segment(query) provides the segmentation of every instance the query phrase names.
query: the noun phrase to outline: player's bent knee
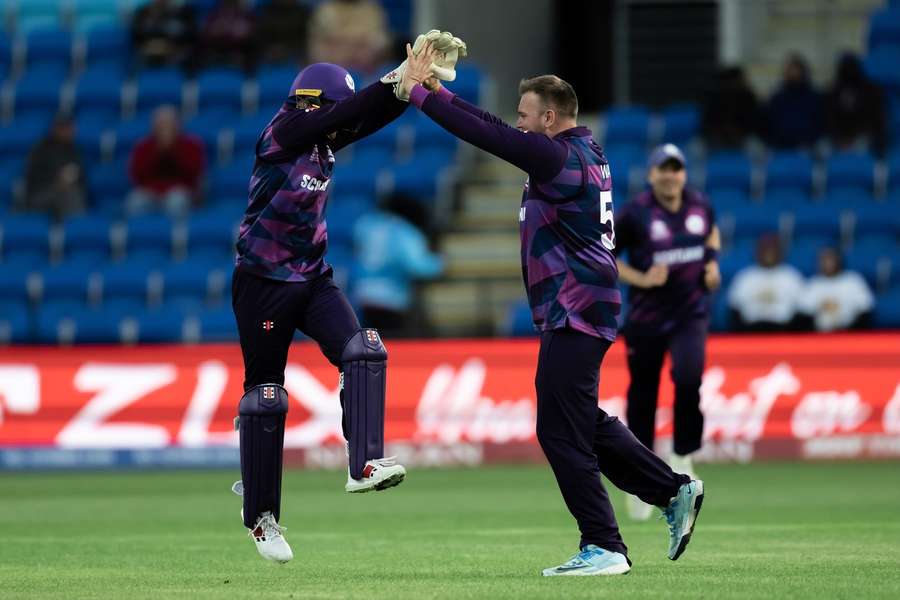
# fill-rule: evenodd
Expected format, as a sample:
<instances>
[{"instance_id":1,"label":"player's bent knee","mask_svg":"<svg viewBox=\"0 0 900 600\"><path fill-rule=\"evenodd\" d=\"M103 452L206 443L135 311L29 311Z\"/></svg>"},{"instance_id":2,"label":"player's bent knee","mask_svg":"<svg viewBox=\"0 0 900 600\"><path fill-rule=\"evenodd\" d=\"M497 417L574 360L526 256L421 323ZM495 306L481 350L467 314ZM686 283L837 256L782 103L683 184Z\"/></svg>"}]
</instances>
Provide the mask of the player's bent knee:
<instances>
[{"instance_id":1,"label":"player's bent knee","mask_svg":"<svg viewBox=\"0 0 900 600\"><path fill-rule=\"evenodd\" d=\"M239 404L239 414L243 416L266 416L287 414L289 405L287 391L283 386L273 383L267 383L252 387L244 393Z\"/></svg>"},{"instance_id":2,"label":"player's bent knee","mask_svg":"<svg viewBox=\"0 0 900 600\"><path fill-rule=\"evenodd\" d=\"M345 343L341 356L341 362L344 363L360 361L385 361L387 358L387 352L376 329L358 329Z\"/></svg>"}]
</instances>

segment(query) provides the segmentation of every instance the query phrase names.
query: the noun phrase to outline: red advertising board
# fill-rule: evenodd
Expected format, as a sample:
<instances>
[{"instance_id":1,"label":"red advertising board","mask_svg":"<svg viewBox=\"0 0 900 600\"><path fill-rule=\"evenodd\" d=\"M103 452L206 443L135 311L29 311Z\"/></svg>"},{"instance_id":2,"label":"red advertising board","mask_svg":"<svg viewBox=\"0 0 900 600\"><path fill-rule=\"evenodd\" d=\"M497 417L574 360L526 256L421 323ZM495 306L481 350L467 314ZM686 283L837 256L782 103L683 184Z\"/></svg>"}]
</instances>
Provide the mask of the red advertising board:
<instances>
[{"instance_id":1,"label":"red advertising board","mask_svg":"<svg viewBox=\"0 0 900 600\"><path fill-rule=\"evenodd\" d=\"M233 448L237 444L232 422L242 390L242 358L237 345L160 346L128 347L10 347L0 350L0 452L47 450L128 449L132 450ZM702 391L702 405L706 418L705 459L900 457L900 334L789 335L711 337ZM535 398L533 382L538 343L533 340L388 341L389 356L386 437L393 450L410 455L413 462L440 464L540 457L534 436ZM325 361L314 344L295 344L289 357L285 383L292 400L284 442L295 464L338 464L342 459L337 371ZM601 371L600 406L622 417L628 379L622 343L616 343L608 354ZM671 434L672 386L663 376L657 425L662 442Z\"/></svg>"}]
</instances>

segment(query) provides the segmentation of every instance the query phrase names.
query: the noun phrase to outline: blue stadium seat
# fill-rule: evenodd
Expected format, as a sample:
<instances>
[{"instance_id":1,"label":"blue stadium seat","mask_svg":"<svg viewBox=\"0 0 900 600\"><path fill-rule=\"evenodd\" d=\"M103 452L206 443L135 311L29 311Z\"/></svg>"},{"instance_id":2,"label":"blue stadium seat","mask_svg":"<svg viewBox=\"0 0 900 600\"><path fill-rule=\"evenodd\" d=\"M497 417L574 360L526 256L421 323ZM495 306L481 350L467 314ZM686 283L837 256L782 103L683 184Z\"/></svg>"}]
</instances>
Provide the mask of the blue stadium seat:
<instances>
[{"instance_id":1,"label":"blue stadium seat","mask_svg":"<svg viewBox=\"0 0 900 600\"><path fill-rule=\"evenodd\" d=\"M26 34L35 30L60 28L63 23L63 9L66 8L66 3L56 0L19 0L15 6L15 27L18 32Z\"/></svg>"},{"instance_id":2,"label":"blue stadium seat","mask_svg":"<svg viewBox=\"0 0 900 600\"><path fill-rule=\"evenodd\" d=\"M22 302L4 301L0 300L0 344L19 343L30 341L31 333L31 321L27 303Z\"/></svg>"},{"instance_id":3,"label":"blue stadium seat","mask_svg":"<svg viewBox=\"0 0 900 600\"><path fill-rule=\"evenodd\" d=\"M814 275L817 271L818 255L822 248L829 245L827 238L818 239L814 237L809 237L796 240L792 244L786 256L786 262L796 268L807 277Z\"/></svg>"},{"instance_id":4,"label":"blue stadium seat","mask_svg":"<svg viewBox=\"0 0 900 600\"><path fill-rule=\"evenodd\" d=\"M255 146L259 136L275 113L267 113L260 111L255 114L242 117L239 119L233 120L230 124L234 137L234 151L236 155L243 152L253 154L255 150Z\"/></svg>"},{"instance_id":5,"label":"blue stadium seat","mask_svg":"<svg viewBox=\"0 0 900 600\"><path fill-rule=\"evenodd\" d=\"M373 162L354 160L352 168L345 168L334 174L329 187L331 194L352 195L362 195L373 199L377 197L379 178L383 168L383 161Z\"/></svg>"},{"instance_id":6,"label":"blue stadium seat","mask_svg":"<svg viewBox=\"0 0 900 600\"><path fill-rule=\"evenodd\" d=\"M64 254L67 260L78 260L82 257L87 257L98 262L102 262L108 259L111 254L111 244L110 229L112 225L110 219L101 215L89 213L85 215L69 218L63 224L63 234Z\"/></svg>"},{"instance_id":7,"label":"blue stadium seat","mask_svg":"<svg viewBox=\"0 0 900 600\"><path fill-rule=\"evenodd\" d=\"M735 207L741 207L753 202L745 192L729 189L722 189L708 194L709 200L717 214L727 211Z\"/></svg>"},{"instance_id":8,"label":"blue stadium seat","mask_svg":"<svg viewBox=\"0 0 900 600\"><path fill-rule=\"evenodd\" d=\"M25 35L26 61L29 69L41 65L52 65L67 72L71 64L72 56L72 35L69 31L53 27L42 27L30 31Z\"/></svg>"},{"instance_id":9,"label":"blue stadium seat","mask_svg":"<svg viewBox=\"0 0 900 600\"><path fill-rule=\"evenodd\" d=\"M154 267L153 263L137 260L129 260L119 263L110 263L101 268L102 282L102 294L104 303L114 299L124 299L145 304L148 297L148 278Z\"/></svg>"},{"instance_id":10,"label":"blue stadium seat","mask_svg":"<svg viewBox=\"0 0 900 600\"><path fill-rule=\"evenodd\" d=\"M183 328L184 314L173 305L166 305L154 310L149 310L138 316L137 320L138 330L137 342L144 343L180 342L183 338Z\"/></svg>"},{"instance_id":11,"label":"blue stadium seat","mask_svg":"<svg viewBox=\"0 0 900 600\"><path fill-rule=\"evenodd\" d=\"M91 307L82 303L63 300L48 302L39 307L37 318L37 341L45 343L112 343L120 341L119 328L121 317L108 311L105 307Z\"/></svg>"},{"instance_id":12,"label":"blue stadium seat","mask_svg":"<svg viewBox=\"0 0 900 600\"><path fill-rule=\"evenodd\" d=\"M751 165L747 157L739 153L720 153L710 157L706 164L706 181L705 188L708 194L712 195L721 190L729 190L749 194L751 190L752 178Z\"/></svg>"},{"instance_id":13,"label":"blue stadium seat","mask_svg":"<svg viewBox=\"0 0 900 600\"><path fill-rule=\"evenodd\" d=\"M235 156L235 161L226 165L217 165L209 172L209 189L207 197L210 203L215 204L224 199L242 198L246 201L249 191L249 186L252 173L252 163L248 161L246 155Z\"/></svg>"},{"instance_id":14,"label":"blue stadium seat","mask_svg":"<svg viewBox=\"0 0 900 600\"><path fill-rule=\"evenodd\" d=\"M129 257L136 252L144 256L158 256L166 260L171 257L173 247L172 222L168 217L158 214L150 214L130 218L126 224L126 252Z\"/></svg>"},{"instance_id":15,"label":"blue stadium seat","mask_svg":"<svg viewBox=\"0 0 900 600\"><path fill-rule=\"evenodd\" d=\"M230 306L224 306L219 308L203 311L198 317L201 340L205 342L220 342L233 341L238 339L238 332L234 314Z\"/></svg>"},{"instance_id":16,"label":"blue stadium seat","mask_svg":"<svg viewBox=\"0 0 900 600\"><path fill-rule=\"evenodd\" d=\"M136 144L143 139L151 134L151 119L149 113L143 113L129 120L119 122L115 128L115 150L114 155L117 160L127 160Z\"/></svg>"},{"instance_id":17,"label":"blue stadium seat","mask_svg":"<svg viewBox=\"0 0 900 600\"><path fill-rule=\"evenodd\" d=\"M127 162L122 160L105 163L99 163L89 167L88 178L88 187L93 205L99 208L104 214L113 215L120 214L124 204L124 200L130 188L127 166Z\"/></svg>"},{"instance_id":18,"label":"blue stadium seat","mask_svg":"<svg viewBox=\"0 0 900 600\"><path fill-rule=\"evenodd\" d=\"M404 129L403 125L397 120L379 130L361 139L354 143L354 151L366 149L374 149L392 158L398 152L398 141L400 136Z\"/></svg>"},{"instance_id":19,"label":"blue stadium seat","mask_svg":"<svg viewBox=\"0 0 900 600\"><path fill-rule=\"evenodd\" d=\"M787 190L776 190L765 195L763 199L763 204L773 210L799 210L805 207L812 205L813 199L806 193L796 190L789 189Z\"/></svg>"},{"instance_id":20,"label":"blue stadium seat","mask_svg":"<svg viewBox=\"0 0 900 600\"><path fill-rule=\"evenodd\" d=\"M827 188L829 193L861 192L872 195L874 186L875 159L869 154L852 152L833 154L826 162L827 176Z\"/></svg>"},{"instance_id":21,"label":"blue stadium seat","mask_svg":"<svg viewBox=\"0 0 900 600\"><path fill-rule=\"evenodd\" d=\"M224 109L236 114L241 113L243 106L243 91L245 78L242 72L236 69L222 68L204 70L197 76L198 110L202 112L207 110Z\"/></svg>"},{"instance_id":22,"label":"blue stadium seat","mask_svg":"<svg viewBox=\"0 0 900 600\"><path fill-rule=\"evenodd\" d=\"M447 151L455 151L457 144L457 138L430 119L420 118L409 120L412 127L413 134L414 152L420 152L435 149Z\"/></svg>"},{"instance_id":23,"label":"blue stadium seat","mask_svg":"<svg viewBox=\"0 0 900 600\"><path fill-rule=\"evenodd\" d=\"M822 198L818 200L817 204L829 207L838 212L859 207L863 207L871 205L877 205L871 192L864 192L858 189L849 188L842 190L829 190Z\"/></svg>"},{"instance_id":24,"label":"blue stadium seat","mask_svg":"<svg viewBox=\"0 0 900 600\"><path fill-rule=\"evenodd\" d=\"M876 327L885 328L900 328L900 287L896 287L883 295L876 297L876 303L873 318L873 323Z\"/></svg>"},{"instance_id":25,"label":"blue stadium seat","mask_svg":"<svg viewBox=\"0 0 900 600\"><path fill-rule=\"evenodd\" d=\"M93 33L98 30L107 29L116 29L123 30L120 20L120 0L73 0L74 26L79 31ZM126 46L122 51L128 51Z\"/></svg>"},{"instance_id":26,"label":"blue stadium seat","mask_svg":"<svg viewBox=\"0 0 900 600\"><path fill-rule=\"evenodd\" d=\"M90 111L86 110L79 113L76 118L76 143L86 164L95 164L100 161L109 158L107 154L113 148L104 146L105 134L110 125L117 119L117 115L103 111Z\"/></svg>"},{"instance_id":27,"label":"blue stadium seat","mask_svg":"<svg viewBox=\"0 0 900 600\"><path fill-rule=\"evenodd\" d=\"M410 161L394 165L390 170L393 176L394 190L426 202L430 202L436 197L442 177L448 167L454 166L453 155L447 152L433 149L429 151L416 154Z\"/></svg>"},{"instance_id":28,"label":"blue stadium seat","mask_svg":"<svg viewBox=\"0 0 900 600\"><path fill-rule=\"evenodd\" d=\"M0 257L8 261L18 254L24 254L30 257L39 257L45 261L49 253L49 232L50 226L49 219L42 215L18 215L7 217L0 221Z\"/></svg>"},{"instance_id":29,"label":"blue stadium seat","mask_svg":"<svg viewBox=\"0 0 900 600\"><path fill-rule=\"evenodd\" d=\"M170 302L180 299L189 298L201 303L205 302L210 297L210 278L213 273L220 265L212 264L205 261L199 261L195 259L190 259L175 263L169 263L162 269L163 283L163 301Z\"/></svg>"},{"instance_id":30,"label":"blue stadium seat","mask_svg":"<svg viewBox=\"0 0 900 600\"><path fill-rule=\"evenodd\" d=\"M187 225L187 248L189 257L197 255L230 255L234 253L235 249L234 245L237 237L237 229L241 216L239 212L229 213L217 209L194 214L190 216Z\"/></svg>"},{"instance_id":31,"label":"blue stadium seat","mask_svg":"<svg viewBox=\"0 0 900 600\"><path fill-rule=\"evenodd\" d=\"M298 71L297 67L286 65L276 65L272 66L262 66L259 71L257 79L258 89L258 111L272 116L290 95L290 86Z\"/></svg>"},{"instance_id":32,"label":"blue stadium seat","mask_svg":"<svg viewBox=\"0 0 900 600\"><path fill-rule=\"evenodd\" d=\"M10 157L19 158L27 156L35 142L46 134L53 117L52 113L29 112L26 116L18 118L13 122L0 128L0 157L7 161Z\"/></svg>"},{"instance_id":33,"label":"blue stadium seat","mask_svg":"<svg viewBox=\"0 0 900 600\"><path fill-rule=\"evenodd\" d=\"M862 275L873 290L881 290L887 286L893 266L888 255L888 244L876 240L874 244L862 240L855 243L852 249L845 254L845 267L849 270L855 271Z\"/></svg>"},{"instance_id":34,"label":"blue stadium seat","mask_svg":"<svg viewBox=\"0 0 900 600\"><path fill-rule=\"evenodd\" d=\"M54 116L60 109L60 86L66 76L66 71L58 65L52 64L40 64L27 70L21 78L16 82L14 90L15 95L14 110L17 117L29 113L48 113Z\"/></svg>"},{"instance_id":35,"label":"blue stadium seat","mask_svg":"<svg viewBox=\"0 0 900 600\"><path fill-rule=\"evenodd\" d=\"M110 69L104 66L92 66L87 69L78 80L75 87L74 108L79 115L84 111L102 111L112 115L117 121L121 113L121 92L123 80L122 73L114 69Z\"/></svg>"},{"instance_id":36,"label":"blue stadium seat","mask_svg":"<svg viewBox=\"0 0 900 600\"><path fill-rule=\"evenodd\" d=\"M813 163L810 157L804 153L794 152L781 152L773 155L767 166L766 173L766 189L767 193L775 191L794 190L806 194L811 193L813 174Z\"/></svg>"},{"instance_id":37,"label":"blue stadium seat","mask_svg":"<svg viewBox=\"0 0 900 600\"><path fill-rule=\"evenodd\" d=\"M538 334L534 327L531 309L526 301L521 300L511 305L507 320L506 334L512 337L533 337Z\"/></svg>"},{"instance_id":38,"label":"blue stadium seat","mask_svg":"<svg viewBox=\"0 0 900 600\"><path fill-rule=\"evenodd\" d=\"M221 130L234 120L236 113L226 108L219 107L201 111L183 125L185 131L200 138L205 146L207 161L212 162L217 162L219 155L219 139Z\"/></svg>"},{"instance_id":39,"label":"blue stadium seat","mask_svg":"<svg viewBox=\"0 0 900 600\"><path fill-rule=\"evenodd\" d=\"M637 146L644 146L648 143L650 116L649 112L645 107L633 106L629 107L616 107L609 110L606 114L606 128L604 138L604 145L612 147L621 144L629 144Z\"/></svg>"},{"instance_id":40,"label":"blue stadium seat","mask_svg":"<svg viewBox=\"0 0 900 600\"><path fill-rule=\"evenodd\" d=\"M727 331L730 327L730 308L728 304L727 293L727 289L713 294L709 299L710 305L710 330L718 332Z\"/></svg>"},{"instance_id":41,"label":"blue stadium seat","mask_svg":"<svg viewBox=\"0 0 900 600\"><path fill-rule=\"evenodd\" d=\"M727 288L736 273L741 269L749 265L754 263L756 248L756 240L751 238L742 238L737 240L729 246L724 247L720 255L720 272L722 276L722 287Z\"/></svg>"},{"instance_id":42,"label":"blue stadium seat","mask_svg":"<svg viewBox=\"0 0 900 600\"><path fill-rule=\"evenodd\" d=\"M887 160L888 176L889 197L895 198L900 201L900 146L892 151Z\"/></svg>"},{"instance_id":43,"label":"blue stadium seat","mask_svg":"<svg viewBox=\"0 0 900 600\"><path fill-rule=\"evenodd\" d=\"M699 132L700 120L699 110L694 104L679 104L667 107L663 112L664 127L663 138L663 142L673 143L679 145L685 145L695 138Z\"/></svg>"},{"instance_id":44,"label":"blue stadium seat","mask_svg":"<svg viewBox=\"0 0 900 600\"><path fill-rule=\"evenodd\" d=\"M138 113L146 113L161 105L168 104L174 105L180 109L182 105L182 95L185 79L183 74L176 68L158 68L140 72L137 77L137 101L136 108Z\"/></svg>"},{"instance_id":45,"label":"blue stadium seat","mask_svg":"<svg viewBox=\"0 0 900 600\"><path fill-rule=\"evenodd\" d=\"M781 216L781 211L773 209L765 205L750 204L743 207L735 207L721 215L721 221L730 220L734 223L734 239L743 238L755 239L762 234L780 232Z\"/></svg>"},{"instance_id":46,"label":"blue stadium seat","mask_svg":"<svg viewBox=\"0 0 900 600\"><path fill-rule=\"evenodd\" d=\"M365 196L341 195L332 198L329 202L326 217L328 225L328 238L330 247L339 246L351 248L353 244L353 231L357 220L367 212L373 209L370 199Z\"/></svg>"},{"instance_id":47,"label":"blue stadium seat","mask_svg":"<svg viewBox=\"0 0 900 600\"><path fill-rule=\"evenodd\" d=\"M900 43L885 44L871 51L865 58L864 63L865 70L871 79L878 83L890 92L896 92L900 87L900 73L896 67L900 58Z\"/></svg>"},{"instance_id":48,"label":"blue stadium seat","mask_svg":"<svg viewBox=\"0 0 900 600\"><path fill-rule=\"evenodd\" d=\"M484 77L480 69L472 64L461 64L456 67L457 79L453 82L449 82L447 87L461 98L475 105L479 104L481 96Z\"/></svg>"},{"instance_id":49,"label":"blue stadium seat","mask_svg":"<svg viewBox=\"0 0 900 600\"><path fill-rule=\"evenodd\" d=\"M15 302L27 303L29 300L28 281L35 269L34 263L9 263L5 261L0 264L0 302L8 303Z\"/></svg>"},{"instance_id":50,"label":"blue stadium seat","mask_svg":"<svg viewBox=\"0 0 900 600\"><path fill-rule=\"evenodd\" d=\"M900 236L900 213L889 206L872 203L867 205L854 207L855 220L854 235L857 240L873 234L879 234L896 237Z\"/></svg>"},{"instance_id":51,"label":"blue stadium seat","mask_svg":"<svg viewBox=\"0 0 900 600\"><path fill-rule=\"evenodd\" d=\"M647 156L645 152L635 149L616 148L606 153L610 166L613 183L614 202L626 202L629 198L629 194L632 193L631 186L632 173L642 172L646 171L646 164Z\"/></svg>"},{"instance_id":52,"label":"blue stadium seat","mask_svg":"<svg viewBox=\"0 0 900 600\"><path fill-rule=\"evenodd\" d=\"M841 211L830 206L810 205L793 211L793 224L792 237L795 241L804 238L815 238L819 240L837 244L841 238Z\"/></svg>"},{"instance_id":53,"label":"blue stadium seat","mask_svg":"<svg viewBox=\"0 0 900 600\"><path fill-rule=\"evenodd\" d=\"M45 268L40 272L41 290L41 301L54 300L70 300L84 303L88 303L92 285L92 274L98 270L100 264L88 265L80 263L73 263L66 262Z\"/></svg>"},{"instance_id":54,"label":"blue stadium seat","mask_svg":"<svg viewBox=\"0 0 900 600\"><path fill-rule=\"evenodd\" d=\"M11 155L4 157L0 164L0 217L2 217L12 205L15 185L16 181L23 177L24 173L24 163L25 155L20 155L18 158Z\"/></svg>"},{"instance_id":55,"label":"blue stadium seat","mask_svg":"<svg viewBox=\"0 0 900 600\"><path fill-rule=\"evenodd\" d=\"M869 22L868 43L868 48L870 52L876 49L883 44L900 44L900 8L891 7L887 9L878 11L871 15Z\"/></svg>"},{"instance_id":56,"label":"blue stadium seat","mask_svg":"<svg viewBox=\"0 0 900 600\"><path fill-rule=\"evenodd\" d=\"M84 60L89 69L96 65L102 65L106 68L122 70L127 66L130 53L130 41L127 29L117 24L103 24L94 22L90 25L83 24L78 28L84 32Z\"/></svg>"}]
</instances>

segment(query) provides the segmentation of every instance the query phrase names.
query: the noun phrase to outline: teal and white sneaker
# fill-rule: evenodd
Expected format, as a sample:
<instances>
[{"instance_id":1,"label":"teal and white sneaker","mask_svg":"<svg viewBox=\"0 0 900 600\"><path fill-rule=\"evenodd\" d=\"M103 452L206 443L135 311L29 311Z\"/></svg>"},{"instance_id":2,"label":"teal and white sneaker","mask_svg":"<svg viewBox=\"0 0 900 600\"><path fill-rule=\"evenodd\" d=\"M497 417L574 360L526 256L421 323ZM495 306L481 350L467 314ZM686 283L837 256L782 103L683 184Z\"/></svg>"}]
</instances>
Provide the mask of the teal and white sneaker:
<instances>
[{"instance_id":1,"label":"teal and white sneaker","mask_svg":"<svg viewBox=\"0 0 900 600\"><path fill-rule=\"evenodd\" d=\"M704 497L704 488L702 480L693 480L679 487L678 492L663 511L661 518L665 518L668 524L670 541L669 540L668 558L673 561L678 559L686 548L690 540Z\"/></svg>"},{"instance_id":2,"label":"teal and white sneaker","mask_svg":"<svg viewBox=\"0 0 900 600\"><path fill-rule=\"evenodd\" d=\"M630 570L630 566L625 556L620 553L608 551L591 544L586 546L577 554L564 564L543 570L543 576L583 576L627 574Z\"/></svg>"}]
</instances>

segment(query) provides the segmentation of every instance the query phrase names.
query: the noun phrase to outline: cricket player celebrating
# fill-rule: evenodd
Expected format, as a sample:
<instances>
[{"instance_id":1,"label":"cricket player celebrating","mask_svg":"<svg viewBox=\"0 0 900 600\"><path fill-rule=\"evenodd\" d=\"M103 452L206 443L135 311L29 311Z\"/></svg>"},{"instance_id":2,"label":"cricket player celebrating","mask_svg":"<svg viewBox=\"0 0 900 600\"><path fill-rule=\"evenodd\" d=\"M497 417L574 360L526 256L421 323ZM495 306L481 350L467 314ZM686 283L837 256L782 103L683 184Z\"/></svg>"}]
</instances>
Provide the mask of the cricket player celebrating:
<instances>
[{"instance_id":1,"label":"cricket player celebrating","mask_svg":"<svg viewBox=\"0 0 900 600\"><path fill-rule=\"evenodd\" d=\"M404 481L405 468L383 455L386 361L388 356L376 329L362 329L347 299L332 279L332 269L325 259L327 240L325 212L337 151L379 129L398 117L409 104L395 97L396 71L355 94L354 80L344 67L320 62L306 67L297 75L283 105L261 133L256 146L256 158L249 186L249 202L240 226L232 298L245 367L244 394L239 403L239 430L242 480L232 489L243 496L242 518L263 558L284 563L294 556L279 527L284 429L289 402L283 383L288 350L296 329L318 342L323 354L340 372L343 425L350 460L345 491L355 493L387 489ZM457 53L463 42L449 35L436 38L436 47Z\"/></svg>"},{"instance_id":2,"label":"cricket player celebrating","mask_svg":"<svg viewBox=\"0 0 900 600\"><path fill-rule=\"evenodd\" d=\"M704 419L699 407L708 323L708 293L720 286L720 277L717 260L720 238L712 207L703 195L685 186L687 177L685 156L677 146L665 143L650 153L648 178L650 189L640 194L618 211L615 218L617 238L615 253L628 252L628 262L617 259L620 280L630 285L629 308L624 328L630 382L627 394L627 425L638 439L649 448L654 449L655 419L661 368L667 351L672 361L671 376L675 389L673 452L668 463L676 470L693 475L692 453L701 448ZM650 517L651 507L632 496L628 502L629 515L639 521Z\"/></svg>"},{"instance_id":3,"label":"cricket player celebrating","mask_svg":"<svg viewBox=\"0 0 900 600\"><path fill-rule=\"evenodd\" d=\"M644 446L619 420L598 409L599 367L616 334L616 318L620 305L614 249L615 245L610 171L607 159L587 128L577 126L577 98L570 84L551 74L521 81L517 128L457 97L431 77L446 59L442 51L428 45L418 55L407 45L407 63L397 92L452 134L515 165L528 173L519 214L523 276L536 328L542 332L536 377L538 440L552 468L565 501L581 530L580 549L568 562L542 571L545 576L627 574L631 565L606 491L601 481L601 473L620 488L662 508L670 527L669 559L676 560L688 544L703 497L703 483L673 472L668 465Z\"/></svg>"}]
</instances>

